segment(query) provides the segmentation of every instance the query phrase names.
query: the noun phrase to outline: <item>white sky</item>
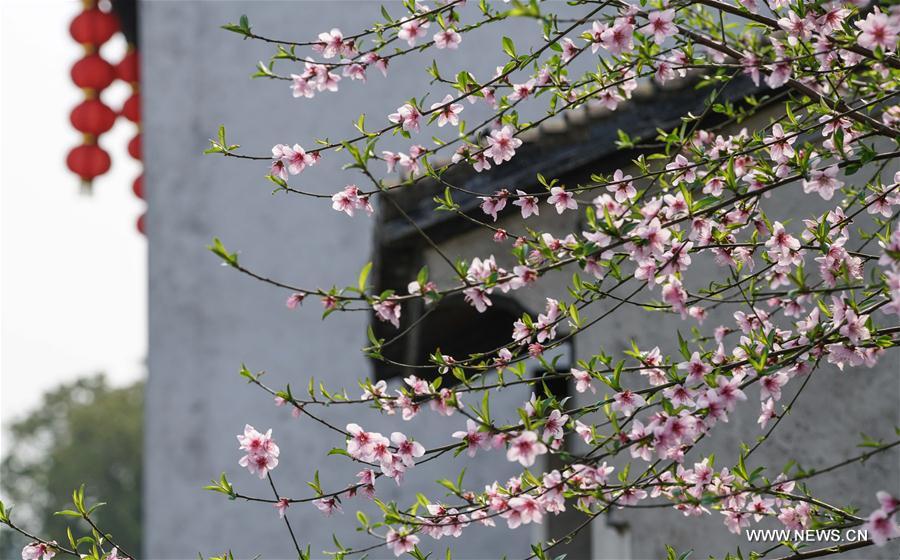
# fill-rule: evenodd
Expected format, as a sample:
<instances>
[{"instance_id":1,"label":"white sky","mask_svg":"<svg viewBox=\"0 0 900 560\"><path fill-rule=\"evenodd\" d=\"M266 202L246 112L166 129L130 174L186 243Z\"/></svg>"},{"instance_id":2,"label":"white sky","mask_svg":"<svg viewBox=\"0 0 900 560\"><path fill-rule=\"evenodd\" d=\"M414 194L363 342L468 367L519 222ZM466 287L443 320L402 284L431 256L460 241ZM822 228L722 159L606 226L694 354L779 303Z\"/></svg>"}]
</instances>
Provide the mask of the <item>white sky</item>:
<instances>
[{"instance_id":1,"label":"white sky","mask_svg":"<svg viewBox=\"0 0 900 560\"><path fill-rule=\"evenodd\" d=\"M131 186L141 167L126 152L127 143L136 132L136 126L122 118L99 142L112 155L112 170L95 181L92 197L79 194L79 179L65 168L66 152L82 140L69 121L69 112L83 97L71 82L68 70L81 55L81 49L68 34L68 24L81 8L79 0L1 0L0 5L0 421L4 423L36 406L44 390L76 377L103 371L118 385L144 376L146 347L146 241L135 229L135 221L144 210L144 203L133 195ZM102 97L114 109L118 109L130 90L119 82ZM103 48L108 61L116 62L124 52L124 40L120 37Z\"/></svg>"}]
</instances>

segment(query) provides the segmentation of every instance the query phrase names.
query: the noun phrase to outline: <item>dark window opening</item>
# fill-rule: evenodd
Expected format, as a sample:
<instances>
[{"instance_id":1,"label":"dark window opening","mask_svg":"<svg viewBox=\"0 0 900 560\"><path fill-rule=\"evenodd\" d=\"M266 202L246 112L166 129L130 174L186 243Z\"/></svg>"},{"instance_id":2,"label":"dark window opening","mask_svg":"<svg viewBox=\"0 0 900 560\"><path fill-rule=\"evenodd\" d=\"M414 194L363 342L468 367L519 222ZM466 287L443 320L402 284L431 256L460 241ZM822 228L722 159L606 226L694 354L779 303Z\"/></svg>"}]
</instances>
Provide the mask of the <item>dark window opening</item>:
<instances>
[{"instance_id":1,"label":"dark window opening","mask_svg":"<svg viewBox=\"0 0 900 560\"><path fill-rule=\"evenodd\" d=\"M454 295L446 298L435 307L424 320L415 345L415 354L416 363L428 363L429 357L436 349L440 349L440 353L458 360L469 358L471 355L491 352L511 342L512 325L526 311L511 298L492 296L493 305L481 314L476 309L464 301L463 297Z\"/></svg>"},{"instance_id":2,"label":"dark window opening","mask_svg":"<svg viewBox=\"0 0 900 560\"><path fill-rule=\"evenodd\" d=\"M418 321L405 337L386 348L383 354L392 361L410 365L431 364L430 356L437 351L458 360L466 359L475 354L491 352L510 342L513 324L527 310L513 299L496 294L491 296L493 305L480 314L459 295L447 296L430 308L410 305L406 326ZM400 375L406 376L412 374L424 379L432 380L438 375L437 366L417 368L387 364L375 360L376 379L387 379ZM390 337L396 335L396 330L392 333L382 327L378 336Z\"/></svg>"}]
</instances>

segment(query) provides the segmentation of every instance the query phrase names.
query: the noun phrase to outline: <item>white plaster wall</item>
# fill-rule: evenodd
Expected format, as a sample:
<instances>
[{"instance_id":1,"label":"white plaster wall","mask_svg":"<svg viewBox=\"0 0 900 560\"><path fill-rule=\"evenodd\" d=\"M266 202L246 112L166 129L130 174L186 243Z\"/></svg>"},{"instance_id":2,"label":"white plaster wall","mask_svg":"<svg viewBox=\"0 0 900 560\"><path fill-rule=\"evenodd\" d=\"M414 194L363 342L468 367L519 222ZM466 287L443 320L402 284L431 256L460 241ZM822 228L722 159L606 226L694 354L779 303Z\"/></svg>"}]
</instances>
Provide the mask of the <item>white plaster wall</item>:
<instances>
[{"instance_id":1,"label":"white plaster wall","mask_svg":"<svg viewBox=\"0 0 900 560\"><path fill-rule=\"evenodd\" d=\"M283 452L274 477L282 495L307 496L306 482L318 468L325 488L339 488L354 480L357 470L344 459L324 455L344 441L306 420L293 420L285 409L276 409L268 396L246 385L236 374L242 362L255 370L266 370L270 385L305 387L309 376L357 394L356 379L370 375L370 366L358 351L365 343L366 314L337 314L322 322L319 302L309 300L300 311L288 311L283 304L288 294L225 269L205 248L213 236L221 237L229 249L241 251L241 262L261 273L303 286L355 283L359 269L369 258L372 221L364 217L352 219L331 210L329 201L312 201L284 195L270 196L266 162L250 163L201 154L220 123L227 124L229 141L241 144L243 152L266 155L275 142L313 144L314 138L350 136L358 113L367 111L372 126L386 122L386 115L420 91L430 57L418 56L393 63L389 81L373 70L368 87L344 81L340 94L321 95L312 100L293 100L286 82L249 79L257 60L268 58L271 48L218 29L247 13L255 31L273 36L302 39L337 25L347 31L364 28L379 17L379 3L323 1L285 2L142 2L141 6L146 183L149 200L150 340L147 406L145 504L146 558L193 558L232 549L237 557L287 558L293 554L288 536L271 505L232 502L200 488L224 470L241 492L268 497L268 487L239 467L236 435L247 421L261 429L272 427ZM331 532L338 532L346 546L373 542L354 531L356 503L346 503L347 514L325 520L312 505L296 505L288 511L301 541L312 543L313 552L331 547ZM507 538L503 532L475 529L460 540L435 543L437 555L452 543L455 558L482 559L525 556L529 539ZM439 421L427 410L414 424L365 412L352 418L367 427L385 432L400 429L428 444L445 443L464 420ZM468 37L461 51L441 56L449 73L465 66L490 76L499 60L482 55L486 41L500 54L498 29ZM410 474L399 491L390 481L378 483L380 497L411 503L417 490L439 499L444 494L432 481L451 472L439 460ZM317 167L304 173L298 186L330 194L361 178L340 173L345 157L328 154ZM474 486L511 475L515 469L498 456L468 462L467 480ZM467 117L475 121L488 116L486 106L466 106ZM505 33L536 29L533 22L518 21L507 24ZM325 416L339 425L352 420L337 408ZM406 148L411 142L394 140L383 148ZM384 548L371 552L371 558L388 557Z\"/></svg>"}]
</instances>

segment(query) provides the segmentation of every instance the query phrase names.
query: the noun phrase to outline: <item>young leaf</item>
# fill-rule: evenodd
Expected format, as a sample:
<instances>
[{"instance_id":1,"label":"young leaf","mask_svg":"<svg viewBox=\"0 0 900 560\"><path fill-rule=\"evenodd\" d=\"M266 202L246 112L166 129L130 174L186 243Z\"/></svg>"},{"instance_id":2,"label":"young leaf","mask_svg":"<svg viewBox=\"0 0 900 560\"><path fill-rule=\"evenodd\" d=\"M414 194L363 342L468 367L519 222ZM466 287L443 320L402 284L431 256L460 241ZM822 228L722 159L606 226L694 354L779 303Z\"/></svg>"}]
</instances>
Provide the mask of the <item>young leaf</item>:
<instances>
[{"instance_id":1,"label":"young leaf","mask_svg":"<svg viewBox=\"0 0 900 560\"><path fill-rule=\"evenodd\" d=\"M370 261L363 267L359 275L358 282L358 288L360 292L365 293L367 286L367 279L371 270L373 263Z\"/></svg>"}]
</instances>

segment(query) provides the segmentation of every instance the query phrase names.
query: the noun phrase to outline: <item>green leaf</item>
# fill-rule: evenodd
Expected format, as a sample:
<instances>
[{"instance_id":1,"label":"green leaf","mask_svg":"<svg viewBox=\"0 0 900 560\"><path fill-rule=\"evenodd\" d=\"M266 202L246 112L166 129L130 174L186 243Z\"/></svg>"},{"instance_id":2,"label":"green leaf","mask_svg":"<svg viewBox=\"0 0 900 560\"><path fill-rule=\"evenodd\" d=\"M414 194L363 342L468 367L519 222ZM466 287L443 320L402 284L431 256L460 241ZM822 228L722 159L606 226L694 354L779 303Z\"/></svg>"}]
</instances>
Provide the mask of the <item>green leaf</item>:
<instances>
[{"instance_id":1,"label":"green leaf","mask_svg":"<svg viewBox=\"0 0 900 560\"><path fill-rule=\"evenodd\" d=\"M96 504L95 504L88 509L86 513L87 516L97 509L107 504L105 503L107 502L100 502Z\"/></svg>"},{"instance_id":2,"label":"green leaf","mask_svg":"<svg viewBox=\"0 0 900 560\"><path fill-rule=\"evenodd\" d=\"M508 37L503 36L502 41L502 45L504 52L512 58L516 58L517 57L514 44L512 40Z\"/></svg>"},{"instance_id":3,"label":"green leaf","mask_svg":"<svg viewBox=\"0 0 900 560\"><path fill-rule=\"evenodd\" d=\"M427 283L429 275L429 270L426 264L419 271L417 275L417 281L421 286Z\"/></svg>"},{"instance_id":4,"label":"green leaf","mask_svg":"<svg viewBox=\"0 0 900 560\"><path fill-rule=\"evenodd\" d=\"M371 261L364 266L360 272L358 280L358 288L360 292L365 293L367 286L367 279L369 275L373 265Z\"/></svg>"},{"instance_id":5,"label":"green leaf","mask_svg":"<svg viewBox=\"0 0 900 560\"><path fill-rule=\"evenodd\" d=\"M634 147L634 143L630 136L620 129L617 132L618 139L616 142L617 147L620 149L628 149Z\"/></svg>"},{"instance_id":6,"label":"green leaf","mask_svg":"<svg viewBox=\"0 0 900 560\"><path fill-rule=\"evenodd\" d=\"M357 130L363 134L367 134L365 131L365 114L360 114L360 115L355 126L356 126Z\"/></svg>"},{"instance_id":7,"label":"green leaf","mask_svg":"<svg viewBox=\"0 0 900 560\"><path fill-rule=\"evenodd\" d=\"M77 550L78 545L77 544L73 534L70 527L67 526L66 529L67 533L67 537L70 545L73 550Z\"/></svg>"},{"instance_id":8,"label":"green leaf","mask_svg":"<svg viewBox=\"0 0 900 560\"><path fill-rule=\"evenodd\" d=\"M251 381L256 381L256 376L243 364L241 364L241 368L239 372L240 376L244 377Z\"/></svg>"},{"instance_id":9,"label":"green leaf","mask_svg":"<svg viewBox=\"0 0 900 560\"><path fill-rule=\"evenodd\" d=\"M369 523L367 518L365 514L361 511L357 511L357 519L362 526L364 527L368 527Z\"/></svg>"},{"instance_id":10,"label":"green leaf","mask_svg":"<svg viewBox=\"0 0 900 560\"><path fill-rule=\"evenodd\" d=\"M224 260L224 264L234 267L237 267L238 263L237 253L229 253L222 243L220 239L216 237L217 238L213 238L213 244L208 246L206 248Z\"/></svg>"},{"instance_id":11,"label":"green leaf","mask_svg":"<svg viewBox=\"0 0 900 560\"><path fill-rule=\"evenodd\" d=\"M489 401L490 391L485 391L482 401L482 406L481 415L482 419L485 423L490 424L491 422L490 410Z\"/></svg>"},{"instance_id":12,"label":"green leaf","mask_svg":"<svg viewBox=\"0 0 900 560\"><path fill-rule=\"evenodd\" d=\"M242 15L239 19L239 24L229 23L221 26L221 28L241 35L245 37L245 38L251 36L251 28L248 17L246 15Z\"/></svg>"},{"instance_id":13,"label":"green leaf","mask_svg":"<svg viewBox=\"0 0 900 560\"><path fill-rule=\"evenodd\" d=\"M745 457L742 452L739 457L738 464L735 470L736 474L745 481L749 481L749 478L744 461Z\"/></svg>"},{"instance_id":14,"label":"green leaf","mask_svg":"<svg viewBox=\"0 0 900 560\"><path fill-rule=\"evenodd\" d=\"M72 517L82 517L81 513L77 511L71 510L63 510L55 512L54 511L54 515Z\"/></svg>"}]
</instances>

